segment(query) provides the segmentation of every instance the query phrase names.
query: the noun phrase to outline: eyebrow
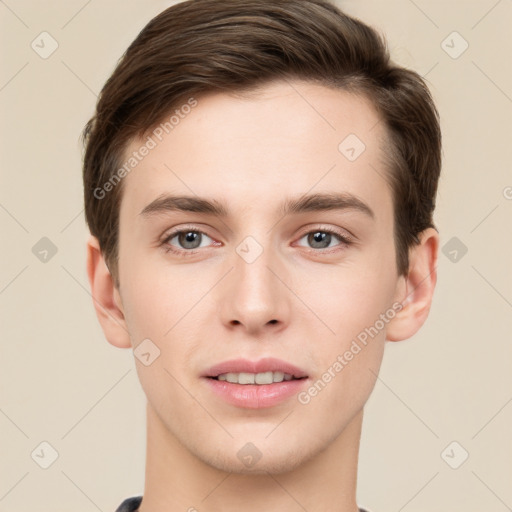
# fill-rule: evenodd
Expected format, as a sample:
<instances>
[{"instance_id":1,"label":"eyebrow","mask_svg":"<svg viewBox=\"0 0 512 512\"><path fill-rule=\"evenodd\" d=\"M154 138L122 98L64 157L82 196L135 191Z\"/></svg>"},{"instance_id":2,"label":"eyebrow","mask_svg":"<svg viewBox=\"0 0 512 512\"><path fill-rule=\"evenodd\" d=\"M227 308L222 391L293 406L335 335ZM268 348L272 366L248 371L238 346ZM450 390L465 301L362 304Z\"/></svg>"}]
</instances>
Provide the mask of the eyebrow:
<instances>
[{"instance_id":1,"label":"eyebrow","mask_svg":"<svg viewBox=\"0 0 512 512\"><path fill-rule=\"evenodd\" d=\"M375 215L372 209L364 202L353 194L347 193L315 193L294 198L286 199L280 206L279 213L283 216L308 212L314 212L338 210L356 210L375 220ZM229 212L225 205L213 199L202 198L198 196L178 195L166 195L160 196L147 205L139 214L145 217L172 211L201 213L226 218Z\"/></svg>"}]
</instances>

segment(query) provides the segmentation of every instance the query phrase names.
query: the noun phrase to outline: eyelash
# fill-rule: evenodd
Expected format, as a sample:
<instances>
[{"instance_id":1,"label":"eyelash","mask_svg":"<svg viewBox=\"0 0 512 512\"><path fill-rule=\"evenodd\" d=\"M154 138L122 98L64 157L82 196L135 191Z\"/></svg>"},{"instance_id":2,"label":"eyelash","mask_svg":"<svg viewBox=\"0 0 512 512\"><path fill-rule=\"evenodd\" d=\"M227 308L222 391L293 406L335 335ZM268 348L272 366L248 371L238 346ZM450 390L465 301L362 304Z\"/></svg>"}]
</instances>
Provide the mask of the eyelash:
<instances>
[{"instance_id":1,"label":"eyelash","mask_svg":"<svg viewBox=\"0 0 512 512\"><path fill-rule=\"evenodd\" d=\"M191 232L198 233L209 236L207 233L193 227L188 228L186 227L173 231L163 239L161 245L166 253L173 253L181 256L188 257L196 255L202 249L177 249L168 243L178 234ZM339 239L340 244L332 248L317 249L309 247L300 246L313 252L320 253L329 254L337 250L336 248L340 246L349 247L353 242L352 238L343 233L331 228L317 228L303 233L299 238L299 240L310 234L319 232L334 235Z\"/></svg>"}]
</instances>

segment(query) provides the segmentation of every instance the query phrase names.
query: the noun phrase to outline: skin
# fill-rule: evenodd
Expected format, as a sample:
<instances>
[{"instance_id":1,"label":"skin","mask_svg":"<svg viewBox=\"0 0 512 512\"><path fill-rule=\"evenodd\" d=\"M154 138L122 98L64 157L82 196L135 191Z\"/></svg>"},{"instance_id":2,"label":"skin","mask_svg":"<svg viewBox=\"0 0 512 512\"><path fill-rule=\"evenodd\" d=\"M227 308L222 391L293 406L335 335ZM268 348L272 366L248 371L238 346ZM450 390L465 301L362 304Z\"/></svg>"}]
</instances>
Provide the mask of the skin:
<instances>
[{"instance_id":1,"label":"skin","mask_svg":"<svg viewBox=\"0 0 512 512\"><path fill-rule=\"evenodd\" d=\"M421 243L410 250L410 271L406 277L397 275L393 234L393 203L382 160L386 146L384 126L367 99L341 91L299 81L271 83L250 96L211 94L198 98L198 105L124 179L120 218L119 257L119 288L115 287L95 237L88 242L88 271L96 311L108 341L119 348L135 348L148 337L160 349L160 355L149 367L134 359L147 402L147 450L145 490L140 512L191 510L214 512L261 511L356 512L356 474L363 410L376 381L386 342L410 338L427 318L436 281L438 233L430 228L420 235ZM296 396L270 408L250 409L231 406L212 393L200 375L211 365L239 357L255 360L269 356L286 360L308 372L307 390L349 347L358 334L391 309L394 302L404 306L307 405L299 402ZM369 206L375 218L355 209L279 214L282 200L320 192L351 193ZM225 218L203 213L169 211L151 215L140 215L147 205L164 193L195 195L220 201L229 212ZM193 256L182 256L187 250L176 237L164 242L172 227L203 232L201 245ZM318 248L307 234L332 228L352 237L352 244L345 245L333 234L328 248ZM350 132L365 143L366 150L352 163L337 148ZM254 262L248 264L235 250L248 235L254 238L264 250ZM246 467L236 454L249 441L263 454L254 467ZM143 141L133 140L126 154L138 149ZM169 245L181 253L165 252Z\"/></svg>"}]
</instances>

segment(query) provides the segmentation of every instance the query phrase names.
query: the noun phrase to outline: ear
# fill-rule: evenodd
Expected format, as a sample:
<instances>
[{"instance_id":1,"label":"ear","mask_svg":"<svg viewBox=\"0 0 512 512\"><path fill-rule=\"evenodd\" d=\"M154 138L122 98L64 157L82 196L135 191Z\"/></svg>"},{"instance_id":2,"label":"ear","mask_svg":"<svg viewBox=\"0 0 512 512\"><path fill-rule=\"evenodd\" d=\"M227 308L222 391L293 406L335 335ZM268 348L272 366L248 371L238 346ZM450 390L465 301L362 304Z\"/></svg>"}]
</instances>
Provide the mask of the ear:
<instances>
[{"instance_id":1,"label":"ear","mask_svg":"<svg viewBox=\"0 0 512 512\"><path fill-rule=\"evenodd\" d=\"M115 287L113 279L107 266L100 248L99 243L96 237L90 236L87 245L87 271L93 299L94 306L100 323L106 338L112 345L121 348L131 348L131 343L125 320L121 299L118 289Z\"/></svg>"},{"instance_id":2,"label":"ear","mask_svg":"<svg viewBox=\"0 0 512 512\"><path fill-rule=\"evenodd\" d=\"M386 340L391 341L399 341L407 339L414 335L424 323L428 316L437 279L437 262L439 242L438 232L433 228L428 228L419 235L420 243L409 249L409 270L408 275L401 278L405 281L401 283L399 300L403 307L388 324L386 332Z\"/></svg>"}]
</instances>

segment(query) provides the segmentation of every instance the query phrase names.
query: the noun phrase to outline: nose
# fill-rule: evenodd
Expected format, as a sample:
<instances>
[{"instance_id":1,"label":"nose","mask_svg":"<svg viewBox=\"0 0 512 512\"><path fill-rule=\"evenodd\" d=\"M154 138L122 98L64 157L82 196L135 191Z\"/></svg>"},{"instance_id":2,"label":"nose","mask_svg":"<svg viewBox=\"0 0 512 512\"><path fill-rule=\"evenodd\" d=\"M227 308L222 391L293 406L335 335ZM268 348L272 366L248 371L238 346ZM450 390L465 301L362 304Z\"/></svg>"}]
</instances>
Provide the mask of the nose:
<instances>
[{"instance_id":1,"label":"nose","mask_svg":"<svg viewBox=\"0 0 512 512\"><path fill-rule=\"evenodd\" d=\"M284 266L280 264L277 256L270 249L265 249L254 261L246 260L237 253L233 255L233 269L227 277L221 291L222 297L220 297L222 322L229 329L239 329L247 334L256 335L263 334L267 331L276 332L283 329L289 322L290 306L290 293L282 281L286 282Z\"/></svg>"}]
</instances>

